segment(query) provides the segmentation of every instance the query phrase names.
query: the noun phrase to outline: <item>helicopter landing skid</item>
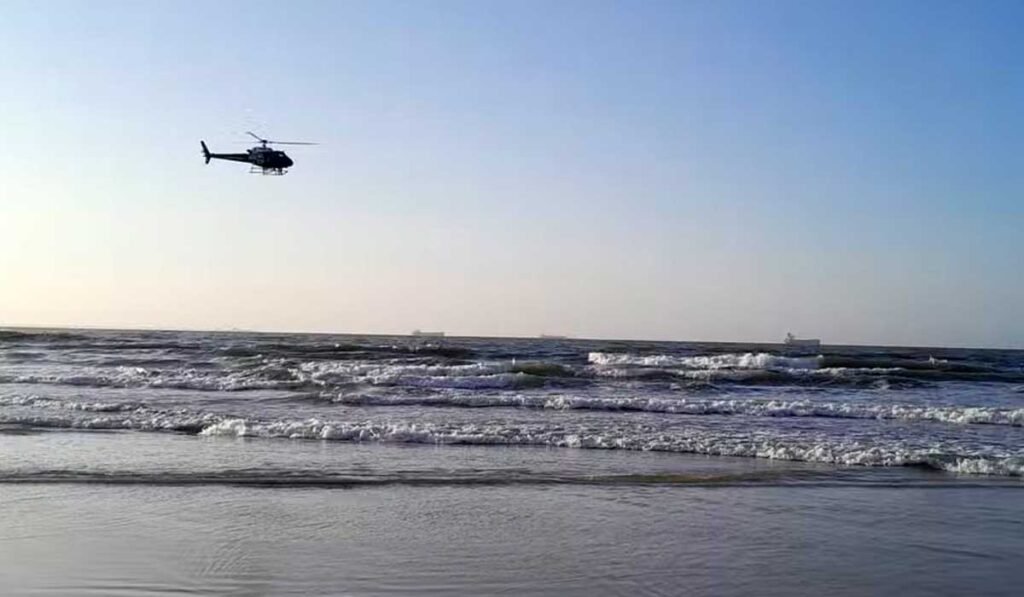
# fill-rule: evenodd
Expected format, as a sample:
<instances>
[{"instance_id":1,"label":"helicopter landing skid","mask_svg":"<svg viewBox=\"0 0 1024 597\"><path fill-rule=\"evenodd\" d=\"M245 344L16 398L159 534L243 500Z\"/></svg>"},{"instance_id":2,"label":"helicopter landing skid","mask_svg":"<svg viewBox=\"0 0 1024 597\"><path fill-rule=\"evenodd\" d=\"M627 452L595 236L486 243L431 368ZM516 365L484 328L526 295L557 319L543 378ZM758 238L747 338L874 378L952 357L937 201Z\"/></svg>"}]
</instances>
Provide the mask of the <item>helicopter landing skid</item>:
<instances>
[{"instance_id":1,"label":"helicopter landing skid","mask_svg":"<svg viewBox=\"0 0 1024 597\"><path fill-rule=\"evenodd\" d=\"M249 172L252 174L257 174L275 176L281 176L287 173L287 169L281 168L263 168L259 166L251 166Z\"/></svg>"}]
</instances>

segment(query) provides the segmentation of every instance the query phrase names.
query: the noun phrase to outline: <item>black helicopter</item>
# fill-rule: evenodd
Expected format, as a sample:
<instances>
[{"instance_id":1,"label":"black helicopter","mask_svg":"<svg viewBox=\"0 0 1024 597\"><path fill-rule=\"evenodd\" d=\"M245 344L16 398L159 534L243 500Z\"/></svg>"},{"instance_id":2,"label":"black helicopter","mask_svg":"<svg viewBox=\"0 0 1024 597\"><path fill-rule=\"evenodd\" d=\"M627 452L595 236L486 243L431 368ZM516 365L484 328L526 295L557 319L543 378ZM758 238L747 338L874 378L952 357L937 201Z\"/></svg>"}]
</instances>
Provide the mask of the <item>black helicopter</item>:
<instances>
[{"instance_id":1,"label":"black helicopter","mask_svg":"<svg viewBox=\"0 0 1024 597\"><path fill-rule=\"evenodd\" d=\"M230 153L226 154L212 153L208 150L205 141L201 141L202 152L207 164L213 159L220 159L247 163L251 164L250 172L268 175L282 175L295 163L284 152L273 149L267 146L273 144L304 145L316 145L316 143L300 142L286 142L266 140L247 130L247 134L259 141L261 145L250 149L245 153Z\"/></svg>"}]
</instances>

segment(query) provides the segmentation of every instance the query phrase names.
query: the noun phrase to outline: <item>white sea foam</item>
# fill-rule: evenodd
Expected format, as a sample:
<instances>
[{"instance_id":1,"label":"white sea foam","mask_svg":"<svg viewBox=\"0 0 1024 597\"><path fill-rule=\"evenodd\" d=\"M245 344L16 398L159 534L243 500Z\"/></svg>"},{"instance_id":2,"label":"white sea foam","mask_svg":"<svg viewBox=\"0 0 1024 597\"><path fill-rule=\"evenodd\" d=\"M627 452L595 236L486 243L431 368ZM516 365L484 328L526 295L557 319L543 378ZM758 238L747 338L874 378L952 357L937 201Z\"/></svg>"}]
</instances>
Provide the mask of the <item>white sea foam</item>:
<instances>
[{"instance_id":1,"label":"white sea foam","mask_svg":"<svg viewBox=\"0 0 1024 597\"><path fill-rule=\"evenodd\" d=\"M336 403L364 406L414 406L482 408L529 408L553 410L579 410L637 412L698 416L705 415L767 417L811 417L935 422L953 424L976 424L1024 427L1024 408L1013 408L830 401L819 400L679 398L632 396L614 397L600 397L566 394L478 393L450 392L427 395L356 394L328 395L323 396ZM132 401L87 401L44 397L33 395L0 396L0 406L28 406L36 408L59 409L93 412L118 412L144 410L143 404ZM458 378L473 384L481 381L479 377Z\"/></svg>"},{"instance_id":2,"label":"white sea foam","mask_svg":"<svg viewBox=\"0 0 1024 597\"><path fill-rule=\"evenodd\" d=\"M928 464L936 468L954 473L1005 476L1014 476L1019 477L1024 476L1024 458L1019 457L1015 458L956 457L951 460L936 458Z\"/></svg>"},{"instance_id":3,"label":"white sea foam","mask_svg":"<svg viewBox=\"0 0 1024 597\"><path fill-rule=\"evenodd\" d=\"M984 407L928 406L900 404L872 404L799 400L747 400L725 399L609 398L567 396L557 396L545 399L543 408L610 410L632 410L648 412L697 415L740 415L764 417L817 417L867 419L886 419L912 421L931 421L961 424L982 424L1024 426L1024 408L1012 409Z\"/></svg>"},{"instance_id":4,"label":"white sea foam","mask_svg":"<svg viewBox=\"0 0 1024 597\"><path fill-rule=\"evenodd\" d=\"M762 353L726 354L684 357L665 355L640 355L625 353L589 352L588 363L602 366L619 365L666 368L680 368L702 370L735 369L755 369L760 370L783 369L818 369L822 361L822 357L786 357Z\"/></svg>"},{"instance_id":5,"label":"white sea foam","mask_svg":"<svg viewBox=\"0 0 1024 597\"><path fill-rule=\"evenodd\" d=\"M1019 476L1024 475L1024 454L956 444L929 443L916 445L880 436L867 437L855 440L793 430L767 431L763 428L721 430L713 428L687 427L667 429L637 423L579 424L514 423L501 420L472 423L441 423L426 421L367 421L311 419L263 420L187 411L153 411L141 408L124 412L88 412L44 409L26 414L0 413L0 425L91 430L124 430L197 433L204 436L281 438L361 442L418 443L422 444L525 445L589 449L612 449L674 452L829 463L840 465L879 466L923 465L958 473Z\"/></svg>"},{"instance_id":6,"label":"white sea foam","mask_svg":"<svg viewBox=\"0 0 1024 597\"><path fill-rule=\"evenodd\" d=\"M207 426L200 434L205 436L274 437L362 442L367 441L405 443L495 445L539 445L584 449L614 449L673 452L827 463L848 466L891 466L924 465L956 473L1013 476L1024 476L1024 456L1016 455L951 454L904 446L898 442L887 443L766 436L759 434L725 436L696 431L682 434L654 433L625 433L620 429L575 432L541 426L514 426L497 424L441 425L422 423L331 422L314 419L303 421L255 422L238 419L228 419Z\"/></svg>"},{"instance_id":7,"label":"white sea foam","mask_svg":"<svg viewBox=\"0 0 1024 597\"><path fill-rule=\"evenodd\" d=\"M128 412L113 414L108 411L102 411L98 414L91 413L83 416L69 412L63 415L40 412L28 414L0 414L0 424L26 427L91 430L176 431L198 431L206 426L220 421L223 417L210 413L164 412L149 411L143 408Z\"/></svg>"},{"instance_id":8,"label":"white sea foam","mask_svg":"<svg viewBox=\"0 0 1024 597\"><path fill-rule=\"evenodd\" d=\"M275 373L267 368L249 370L208 372L193 369L163 370L121 366L117 367L89 367L73 374L59 373L33 373L17 375L0 376L0 383L45 384L91 387L131 388L136 387L187 389L206 391L234 391L256 389L286 389L296 386L298 382L289 380L279 372Z\"/></svg>"},{"instance_id":9,"label":"white sea foam","mask_svg":"<svg viewBox=\"0 0 1024 597\"><path fill-rule=\"evenodd\" d=\"M26 396L20 395L0 396L0 406L29 406L39 408L54 408L94 412L115 412L136 410L142 406L138 403L132 402L94 402L71 400L63 400L32 395Z\"/></svg>"},{"instance_id":10,"label":"white sea foam","mask_svg":"<svg viewBox=\"0 0 1024 597\"><path fill-rule=\"evenodd\" d=\"M813 417L915 421L927 421L956 424L982 424L1024 427L1024 409L971 406L930 406L906 404L795 400L717 399L626 397L598 397L561 394L555 395L520 394L503 393L499 394L448 394L425 396L401 396L383 395L327 396L333 401L346 404L386 406L487 407L515 407L563 410L629 411L687 415L737 415L759 417Z\"/></svg>"},{"instance_id":11,"label":"white sea foam","mask_svg":"<svg viewBox=\"0 0 1024 597\"><path fill-rule=\"evenodd\" d=\"M193 389L203 391L236 391L260 389L293 389L309 384L327 387L340 384L397 385L431 388L494 389L527 387L542 384L545 377L574 375L571 370L556 364L512 361L449 365L431 365L394 362L342 361L312 361L291 365L279 360L271 360L257 367L234 370L199 370L193 369L163 370L140 367L88 367L72 373L34 373L0 376L0 383L48 384L92 387Z\"/></svg>"},{"instance_id":12,"label":"white sea foam","mask_svg":"<svg viewBox=\"0 0 1024 597\"><path fill-rule=\"evenodd\" d=\"M304 362L299 368L299 378L325 387L341 383L360 383L372 385L398 385L429 388L492 389L514 388L542 384L541 376L553 373L570 374L567 370L557 366L531 363L501 362L483 362L465 365L435 365L388 363L349 362Z\"/></svg>"}]
</instances>

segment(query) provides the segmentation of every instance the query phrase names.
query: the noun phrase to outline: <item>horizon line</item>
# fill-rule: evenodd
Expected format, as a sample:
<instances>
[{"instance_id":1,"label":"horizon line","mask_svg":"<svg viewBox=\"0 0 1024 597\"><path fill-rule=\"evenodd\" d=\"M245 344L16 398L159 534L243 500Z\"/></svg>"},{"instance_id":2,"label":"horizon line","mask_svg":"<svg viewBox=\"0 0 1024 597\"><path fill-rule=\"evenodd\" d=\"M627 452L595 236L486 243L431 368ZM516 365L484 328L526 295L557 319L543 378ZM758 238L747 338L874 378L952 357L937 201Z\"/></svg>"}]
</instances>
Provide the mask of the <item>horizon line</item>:
<instances>
[{"instance_id":1,"label":"horizon line","mask_svg":"<svg viewBox=\"0 0 1024 597\"><path fill-rule=\"evenodd\" d=\"M236 327L220 329L194 328L132 327L109 327L84 324L71 326L67 325L10 325L0 324L0 331L41 330L97 331L118 332L169 332L238 334L287 335L330 335L392 337L416 337L409 333L352 332L322 331L267 330L240 328ZM541 338L539 334L532 336L472 335L459 334L450 336L446 332L444 336L431 338L435 340L456 339L495 339L518 340L630 342L701 344L721 344L786 346L783 342L715 340L672 340L641 338L607 338L601 337L567 336L556 338ZM926 349L951 350L981 350L1024 351L1024 347L911 345L895 344L850 344L821 342L821 347L853 348Z\"/></svg>"}]
</instances>

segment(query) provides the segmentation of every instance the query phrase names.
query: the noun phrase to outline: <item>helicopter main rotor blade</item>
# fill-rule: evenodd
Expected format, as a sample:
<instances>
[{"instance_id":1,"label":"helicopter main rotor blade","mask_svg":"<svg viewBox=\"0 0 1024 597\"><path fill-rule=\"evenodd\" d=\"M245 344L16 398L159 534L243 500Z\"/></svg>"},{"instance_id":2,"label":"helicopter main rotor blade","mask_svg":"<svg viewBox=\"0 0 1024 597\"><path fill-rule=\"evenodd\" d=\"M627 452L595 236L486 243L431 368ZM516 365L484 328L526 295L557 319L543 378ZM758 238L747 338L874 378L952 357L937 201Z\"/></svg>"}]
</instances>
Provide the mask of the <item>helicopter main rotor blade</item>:
<instances>
[{"instance_id":1,"label":"helicopter main rotor blade","mask_svg":"<svg viewBox=\"0 0 1024 597\"><path fill-rule=\"evenodd\" d=\"M250 131L246 131L246 135L247 134L254 138L258 141L265 145L272 144L304 145L316 145L319 143L303 142L292 142L278 141L268 140L261 137Z\"/></svg>"}]
</instances>

